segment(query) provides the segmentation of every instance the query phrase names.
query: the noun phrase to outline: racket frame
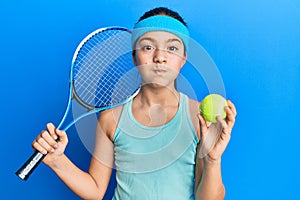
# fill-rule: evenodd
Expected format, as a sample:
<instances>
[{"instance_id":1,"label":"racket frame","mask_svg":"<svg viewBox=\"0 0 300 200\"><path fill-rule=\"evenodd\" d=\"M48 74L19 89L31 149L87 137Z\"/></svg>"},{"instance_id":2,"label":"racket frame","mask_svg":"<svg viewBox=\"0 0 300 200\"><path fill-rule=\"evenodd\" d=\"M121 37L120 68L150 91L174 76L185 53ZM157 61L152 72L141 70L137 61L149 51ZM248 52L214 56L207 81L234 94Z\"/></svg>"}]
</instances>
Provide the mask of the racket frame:
<instances>
[{"instance_id":1,"label":"racket frame","mask_svg":"<svg viewBox=\"0 0 300 200\"><path fill-rule=\"evenodd\" d=\"M61 129L69 113L72 106L71 105L72 100L75 99L80 104L89 110L86 113L82 114L67 124L62 130L66 131L79 120L85 117L98 112L120 106L128 102L134 98L138 93L140 91L140 87L136 89L136 91L129 97L123 101L115 104L103 107L93 107L87 104L78 97L74 89L73 76L73 70L76 60L78 54L80 50L89 39L100 32L111 29L117 29L125 31L131 33L131 31L123 27L113 26L110 27L100 28L94 31L89 34L80 42L75 51L72 60L69 76L70 76L69 81L69 91L67 105L63 116L57 128L57 129ZM15 173L18 177L25 181L27 180L34 170L39 164L47 154L43 154L35 150L31 156Z\"/></svg>"}]
</instances>

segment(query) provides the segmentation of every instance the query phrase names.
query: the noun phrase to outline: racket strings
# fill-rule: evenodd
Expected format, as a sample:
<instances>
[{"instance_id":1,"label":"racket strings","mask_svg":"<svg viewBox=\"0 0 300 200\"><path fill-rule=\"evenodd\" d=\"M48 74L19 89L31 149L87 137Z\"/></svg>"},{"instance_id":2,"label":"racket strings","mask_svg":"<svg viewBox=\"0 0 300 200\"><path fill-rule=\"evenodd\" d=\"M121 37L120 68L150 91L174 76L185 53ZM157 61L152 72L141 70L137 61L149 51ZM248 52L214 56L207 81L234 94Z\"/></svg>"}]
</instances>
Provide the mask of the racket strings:
<instances>
[{"instance_id":1,"label":"racket strings","mask_svg":"<svg viewBox=\"0 0 300 200\"><path fill-rule=\"evenodd\" d=\"M103 61L112 61L116 59L115 61L116 61L114 65L110 65L111 68L107 70L103 70L99 75L101 75L102 79L98 79L103 82L102 84L108 82L106 81L116 80L124 74L124 69L126 69L127 68L123 67L126 63L128 66L128 58L121 57L119 57L123 59L117 59L116 58L117 57L123 54L124 54L124 49L120 48L116 50L118 51L111 52L108 54L104 54L104 58L102 60L98 60L101 62L97 62L98 67L99 66L103 64L110 64L108 63L103 63ZM107 49L112 47L110 46L114 46L118 47L118 45L123 43L122 42L117 40L121 38L119 37L114 37L113 44L108 45L104 45L104 49L102 49L104 52L108 52L112 49ZM106 87L105 88L103 88L107 90L102 90L104 96L110 96L110 89L112 88ZM96 96L100 96L99 91L96 92L98 92ZM111 83L110 85L115 85L115 83ZM101 100L98 97L97 101ZM126 46L126 48L129 44L129 42ZM119 46L119 47L123 47L121 46ZM96 49L99 50L101 50L100 49ZM124 61L125 58L125 63Z\"/></svg>"},{"instance_id":2,"label":"racket strings","mask_svg":"<svg viewBox=\"0 0 300 200\"><path fill-rule=\"evenodd\" d=\"M129 32L119 29L110 29L98 33L90 38L80 49L73 65L73 76L74 90L80 99L90 106L95 107L103 107L119 103L125 100L135 92L139 86L139 77L136 69L132 61L131 54L131 35Z\"/></svg>"}]
</instances>

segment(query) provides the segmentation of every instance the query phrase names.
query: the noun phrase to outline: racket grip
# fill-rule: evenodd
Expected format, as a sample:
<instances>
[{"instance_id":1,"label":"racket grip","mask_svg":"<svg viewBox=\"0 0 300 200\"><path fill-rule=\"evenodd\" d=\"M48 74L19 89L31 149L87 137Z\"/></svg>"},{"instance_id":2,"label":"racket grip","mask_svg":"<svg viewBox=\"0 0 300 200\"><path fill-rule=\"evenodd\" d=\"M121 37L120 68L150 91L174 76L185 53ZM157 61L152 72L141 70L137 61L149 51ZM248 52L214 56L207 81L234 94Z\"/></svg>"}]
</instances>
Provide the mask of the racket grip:
<instances>
[{"instance_id":1,"label":"racket grip","mask_svg":"<svg viewBox=\"0 0 300 200\"><path fill-rule=\"evenodd\" d=\"M46 155L43 154L37 151L35 151L32 155L22 166L15 174L23 180L26 181L29 177L30 175L38 165L43 159Z\"/></svg>"}]
</instances>

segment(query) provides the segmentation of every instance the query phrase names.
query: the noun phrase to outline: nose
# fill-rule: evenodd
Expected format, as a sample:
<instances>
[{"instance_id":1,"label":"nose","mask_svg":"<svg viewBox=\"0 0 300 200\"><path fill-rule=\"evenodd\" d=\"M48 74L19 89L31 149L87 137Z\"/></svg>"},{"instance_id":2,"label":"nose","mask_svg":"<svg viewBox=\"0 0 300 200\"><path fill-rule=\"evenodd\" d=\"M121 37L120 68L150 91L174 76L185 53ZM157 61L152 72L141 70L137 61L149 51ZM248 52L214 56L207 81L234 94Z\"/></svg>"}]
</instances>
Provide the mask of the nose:
<instances>
[{"instance_id":1,"label":"nose","mask_svg":"<svg viewBox=\"0 0 300 200\"><path fill-rule=\"evenodd\" d=\"M166 51L162 49L156 48L158 49L155 49L154 57L153 58L155 63L164 63L168 60L167 59Z\"/></svg>"}]
</instances>

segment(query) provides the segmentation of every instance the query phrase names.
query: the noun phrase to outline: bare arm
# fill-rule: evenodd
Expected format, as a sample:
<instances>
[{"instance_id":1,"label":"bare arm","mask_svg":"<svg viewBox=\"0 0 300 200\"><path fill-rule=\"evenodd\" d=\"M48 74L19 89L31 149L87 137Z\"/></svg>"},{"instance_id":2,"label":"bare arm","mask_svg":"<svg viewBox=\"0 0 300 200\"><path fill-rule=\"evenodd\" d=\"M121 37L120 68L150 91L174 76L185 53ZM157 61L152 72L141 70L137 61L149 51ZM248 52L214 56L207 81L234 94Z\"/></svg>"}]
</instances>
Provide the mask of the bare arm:
<instances>
[{"instance_id":1,"label":"bare arm","mask_svg":"<svg viewBox=\"0 0 300 200\"><path fill-rule=\"evenodd\" d=\"M225 195L225 188L222 181L221 166L221 157L227 146L230 140L231 132L235 122L236 112L234 104L228 101L228 105L229 105L226 109L227 116L225 120L224 120L219 117L217 118L219 123L213 124L206 122L201 115L198 115L200 123L200 140L197 152L196 164L195 175L196 180L195 183L195 195L196 199L201 200L219 200L224 199Z\"/></svg>"},{"instance_id":2,"label":"bare arm","mask_svg":"<svg viewBox=\"0 0 300 200\"><path fill-rule=\"evenodd\" d=\"M35 149L43 153L48 153L43 162L52 169L63 182L76 194L83 199L96 200L102 199L105 193L111 176L113 159L113 147L112 143L105 133L105 129L107 125L103 125L104 119L107 115L101 114L99 120L96 135L95 151L91 160L89 171L85 172L80 169L75 165L70 160L64 153L68 140L66 133L63 131L58 130L51 124L47 124L47 129L40 134L32 144ZM59 142L54 141L57 137L61 138Z\"/></svg>"},{"instance_id":3,"label":"bare arm","mask_svg":"<svg viewBox=\"0 0 300 200\"><path fill-rule=\"evenodd\" d=\"M93 199L98 200L102 199L106 191L107 186L110 178L111 172L111 168L106 167L101 164L93 164L93 169L101 171L101 179L91 172L89 171L88 173L83 171L76 166L63 154L56 162L49 166L67 186L77 195L82 199L86 199L93 200ZM97 162L96 160L91 162Z\"/></svg>"},{"instance_id":4,"label":"bare arm","mask_svg":"<svg viewBox=\"0 0 300 200\"><path fill-rule=\"evenodd\" d=\"M198 200L219 200L224 199L225 195L225 188L222 181L221 170L221 163L207 163L204 159L198 158L197 157L197 162L198 162L196 170L196 175L195 194L195 198Z\"/></svg>"}]
</instances>

